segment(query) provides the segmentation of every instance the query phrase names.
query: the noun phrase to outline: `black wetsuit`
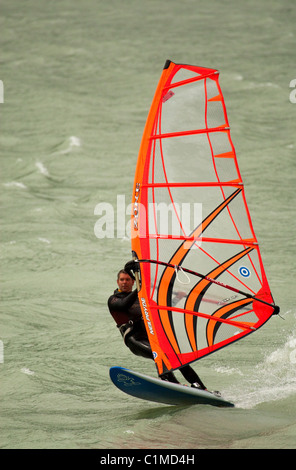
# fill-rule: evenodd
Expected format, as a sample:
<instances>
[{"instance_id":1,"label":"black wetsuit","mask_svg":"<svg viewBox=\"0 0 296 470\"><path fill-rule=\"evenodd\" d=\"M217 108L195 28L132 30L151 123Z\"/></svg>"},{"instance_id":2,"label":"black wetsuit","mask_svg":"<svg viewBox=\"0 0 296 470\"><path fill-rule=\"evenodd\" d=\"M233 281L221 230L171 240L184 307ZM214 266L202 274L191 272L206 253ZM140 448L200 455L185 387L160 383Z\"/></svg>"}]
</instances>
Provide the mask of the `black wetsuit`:
<instances>
[{"instance_id":1,"label":"black wetsuit","mask_svg":"<svg viewBox=\"0 0 296 470\"><path fill-rule=\"evenodd\" d=\"M108 300L108 308L116 323L124 339L125 343L134 354L140 356L151 359L153 359L153 356L143 319L136 289L129 293L121 291L117 288ZM187 381L192 384L197 383L202 389L206 388L194 370L188 365L181 367L180 371ZM172 382L179 383L173 373L171 372L162 375L162 379Z\"/></svg>"},{"instance_id":2,"label":"black wetsuit","mask_svg":"<svg viewBox=\"0 0 296 470\"><path fill-rule=\"evenodd\" d=\"M109 310L115 321L124 339L125 343L135 355L153 359L153 357L141 312L141 310L137 294L137 289L129 293L120 291L121 290L116 289L113 294L108 300L108 304Z\"/></svg>"}]
</instances>

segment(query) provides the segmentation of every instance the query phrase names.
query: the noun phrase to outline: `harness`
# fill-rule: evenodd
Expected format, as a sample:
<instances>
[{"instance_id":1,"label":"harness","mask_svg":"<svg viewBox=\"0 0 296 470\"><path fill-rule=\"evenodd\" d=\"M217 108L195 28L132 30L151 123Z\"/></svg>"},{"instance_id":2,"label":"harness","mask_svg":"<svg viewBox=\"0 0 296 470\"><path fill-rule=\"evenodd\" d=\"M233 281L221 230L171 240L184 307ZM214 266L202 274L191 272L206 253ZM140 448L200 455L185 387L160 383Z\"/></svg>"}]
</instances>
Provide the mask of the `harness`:
<instances>
[{"instance_id":1,"label":"harness","mask_svg":"<svg viewBox=\"0 0 296 470\"><path fill-rule=\"evenodd\" d=\"M121 334L123 338L125 344L128 337L132 334L134 327L134 322L131 320L128 321L128 322L119 326L118 327Z\"/></svg>"}]
</instances>

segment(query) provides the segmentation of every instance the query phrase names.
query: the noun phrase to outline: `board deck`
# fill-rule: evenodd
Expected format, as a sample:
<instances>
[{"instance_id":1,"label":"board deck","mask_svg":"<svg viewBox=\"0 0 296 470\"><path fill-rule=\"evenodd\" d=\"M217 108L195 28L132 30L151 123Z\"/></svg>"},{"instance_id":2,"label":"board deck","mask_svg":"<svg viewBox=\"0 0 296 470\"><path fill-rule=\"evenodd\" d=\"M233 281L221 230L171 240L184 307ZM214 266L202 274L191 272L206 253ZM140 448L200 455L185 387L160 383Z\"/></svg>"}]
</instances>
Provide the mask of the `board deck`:
<instances>
[{"instance_id":1,"label":"board deck","mask_svg":"<svg viewBox=\"0 0 296 470\"><path fill-rule=\"evenodd\" d=\"M164 404L175 405L182 405L205 404L222 407L233 407L234 404L211 392L197 389L187 386L164 381L158 378L154 378L122 367L112 367L109 372L111 380L117 388L126 393L137 398Z\"/></svg>"}]
</instances>

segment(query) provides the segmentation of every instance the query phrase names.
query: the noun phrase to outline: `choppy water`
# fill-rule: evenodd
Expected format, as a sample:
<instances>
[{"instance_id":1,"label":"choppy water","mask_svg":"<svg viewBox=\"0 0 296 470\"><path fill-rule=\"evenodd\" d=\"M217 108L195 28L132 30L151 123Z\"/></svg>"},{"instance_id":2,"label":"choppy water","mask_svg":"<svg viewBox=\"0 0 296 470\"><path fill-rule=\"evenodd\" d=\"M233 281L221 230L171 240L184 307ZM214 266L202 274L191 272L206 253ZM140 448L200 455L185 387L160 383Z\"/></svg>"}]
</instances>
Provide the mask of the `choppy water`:
<instances>
[{"instance_id":1,"label":"choppy water","mask_svg":"<svg viewBox=\"0 0 296 470\"><path fill-rule=\"evenodd\" d=\"M90 1L1 0L1 61L0 78L4 85L4 103L0 102L1 190L1 345L4 356L1 360L0 448L190 449L233 448L294 448L296 435L295 178L295 128L296 106L290 99L290 81L296 78L295 35L295 9L293 0L251 0L238 4L234 1L160 0ZM150 103L166 58L174 61L218 68L240 166L245 183L248 202L273 294L284 318L273 318L255 334L197 363L196 368L210 389L218 389L238 406L232 410L201 406L187 408L162 406L129 398L113 387L108 376L109 366L121 365L155 375L153 363L132 356L124 346L106 307L106 299L115 287L115 273L130 256L130 244L126 238L97 239L93 228L98 218L94 213L97 203L107 202L116 208L117 194L130 201L137 153Z\"/></svg>"}]
</instances>

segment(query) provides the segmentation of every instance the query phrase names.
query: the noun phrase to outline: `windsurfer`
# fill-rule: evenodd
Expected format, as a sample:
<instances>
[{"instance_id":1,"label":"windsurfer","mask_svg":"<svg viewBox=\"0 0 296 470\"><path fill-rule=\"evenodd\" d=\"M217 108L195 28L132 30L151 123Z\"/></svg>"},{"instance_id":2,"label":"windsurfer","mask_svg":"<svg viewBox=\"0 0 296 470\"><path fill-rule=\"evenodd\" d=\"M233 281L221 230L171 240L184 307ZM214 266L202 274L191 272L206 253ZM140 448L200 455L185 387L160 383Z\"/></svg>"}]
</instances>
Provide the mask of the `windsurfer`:
<instances>
[{"instance_id":1,"label":"windsurfer","mask_svg":"<svg viewBox=\"0 0 296 470\"><path fill-rule=\"evenodd\" d=\"M108 308L118 327L123 337L124 342L133 354L146 358L153 359L153 356L141 311L137 293L137 289L133 290L134 281L134 277L131 271L123 270L118 271L117 280L118 287L108 299ZM206 388L194 370L188 364L180 369L180 371L186 380L190 383L192 387L206 390ZM176 383L180 383L172 372L161 375L161 379Z\"/></svg>"}]
</instances>

